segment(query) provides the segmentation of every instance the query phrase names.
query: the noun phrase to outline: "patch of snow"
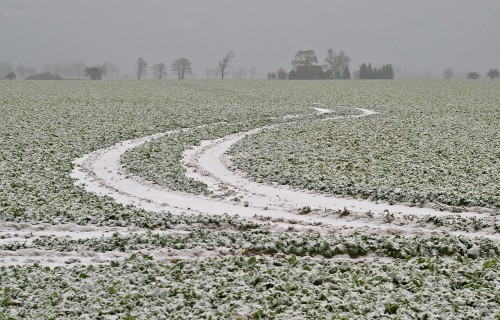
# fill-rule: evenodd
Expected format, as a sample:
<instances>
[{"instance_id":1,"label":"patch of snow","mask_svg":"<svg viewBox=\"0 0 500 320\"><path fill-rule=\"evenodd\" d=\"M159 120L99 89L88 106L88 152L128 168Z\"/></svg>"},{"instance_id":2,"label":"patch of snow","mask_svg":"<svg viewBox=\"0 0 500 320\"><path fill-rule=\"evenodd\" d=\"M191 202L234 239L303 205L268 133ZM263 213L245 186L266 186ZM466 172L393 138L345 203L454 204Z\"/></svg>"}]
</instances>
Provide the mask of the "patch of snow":
<instances>
[{"instance_id":1,"label":"patch of snow","mask_svg":"<svg viewBox=\"0 0 500 320\"><path fill-rule=\"evenodd\" d=\"M126 236L136 234L145 234L150 232L161 235L170 234L186 234L190 231L178 230L156 230L133 227L111 227L90 225L82 226L75 224L64 224L58 225L44 224L12 223L5 223L0 228L0 245L12 243L25 243L29 245L37 239L47 237L55 237L70 240L77 240L94 238L111 237L116 234L122 236Z\"/></svg>"},{"instance_id":2,"label":"patch of snow","mask_svg":"<svg viewBox=\"0 0 500 320\"><path fill-rule=\"evenodd\" d=\"M317 111L318 113L323 114L332 113L333 111L329 109L317 107L313 107L313 109Z\"/></svg>"},{"instance_id":3,"label":"patch of snow","mask_svg":"<svg viewBox=\"0 0 500 320\"><path fill-rule=\"evenodd\" d=\"M183 249L178 250L174 249L136 250L126 252L118 251L97 252L91 251L78 251L62 252L51 250L29 249L22 249L15 251L0 250L0 266L23 265L30 265L35 263L45 266L53 267L60 266L109 264L112 261L126 260L134 254L142 254L152 257L155 261L162 262L168 262L175 259L184 260L189 260L213 258L228 256L246 256L247 252L243 249L237 250L225 248L219 248L216 250L207 250L199 248ZM388 263L394 261L394 258L372 254L366 256L357 258L352 258L347 255L338 255L328 259L320 256L316 257L307 256L301 257L295 257L299 260L313 261L318 260L346 261ZM279 259L287 259L286 255L280 254L265 257ZM251 254L257 257L263 257L263 255L258 255Z\"/></svg>"}]
</instances>

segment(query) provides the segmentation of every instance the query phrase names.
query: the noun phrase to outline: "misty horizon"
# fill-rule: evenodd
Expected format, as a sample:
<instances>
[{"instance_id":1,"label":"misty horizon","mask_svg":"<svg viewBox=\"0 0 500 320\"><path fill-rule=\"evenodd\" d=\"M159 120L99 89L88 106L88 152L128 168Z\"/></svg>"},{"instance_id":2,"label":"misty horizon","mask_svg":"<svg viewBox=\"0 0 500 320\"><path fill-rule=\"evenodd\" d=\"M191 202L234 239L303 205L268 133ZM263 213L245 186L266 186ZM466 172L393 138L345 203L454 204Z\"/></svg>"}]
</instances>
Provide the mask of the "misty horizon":
<instances>
[{"instance_id":1,"label":"misty horizon","mask_svg":"<svg viewBox=\"0 0 500 320\"><path fill-rule=\"evenodd\" d=\"M324 1L318 0L305 3L294 1L237 1L219 0L207 2L201 1L123 1L111 0L102 2L49 0L44 2L0 0L0 61L8 61L13 65L31 66L42 72L46 64L63 64L69 61L82 61L88 66L111 62L119 67L121 77L134 78L135 61L141 56L151 65L162 61L168 66L176 59L182 57L191 60L194 78L206 78L207 69L214 69L223 55L231 49L237 57L232 63L234 72L243 67L247 72L252 67L257 68L257 77L265 77L266 73L283 68L290 70L295 53L299 50L314 50L318 58L318 64L322 64L328 48L346 51L352 59L351 70L356 70L364 62L377 66L391 62L397 74L416 78L428 75L439 78L445 68L451 67L457 76L475 70L483 76L488 69L500 67L500 44L496 40L496 30L500 30L500 21L497 16L500 11L500 3L493 1L411 1L406 2L385 0L374 2ZM168 79L174 75L168 67ZM146 78L153 78L150 72Z\"/></svg>"}]
</instances>

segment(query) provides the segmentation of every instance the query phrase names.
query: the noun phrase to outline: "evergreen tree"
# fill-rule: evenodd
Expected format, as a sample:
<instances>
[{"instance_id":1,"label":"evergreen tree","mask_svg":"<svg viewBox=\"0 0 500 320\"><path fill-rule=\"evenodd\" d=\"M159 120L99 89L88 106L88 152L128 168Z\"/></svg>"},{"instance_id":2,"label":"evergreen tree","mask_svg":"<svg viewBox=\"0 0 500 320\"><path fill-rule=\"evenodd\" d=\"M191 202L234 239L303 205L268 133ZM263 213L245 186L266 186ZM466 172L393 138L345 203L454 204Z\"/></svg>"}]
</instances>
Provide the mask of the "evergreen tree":
<instances>
[{"instance_id":1,"label":"evergreen tree","mask_svg":"<svg viewBox=\"0 0 500 320\"><path fill-rule=\"evenodd\" d=\"M351 74L349 68L346 66L343 70L342 75L342 79L349 80L351 79Z\"/></svg>"},{"instance_id":2,"label":"evergreen tree","mask_svg":"<svg viewBox=\"0 0 500 320\"><path fill-rule=\"evenodd\" d=\"M387 75L386 79L394 79L394 71L392 65L393 64L388 64L387 67Z\"/></svg>"},{"instance_id":3,"label":"evergreen tree","mask_svg":"<svg viewBox=\"0 0 500 320\"><path fill-rule=\"evenodd\" d=\"M361 66L360 65L359 74L359 79L368 79L368 69L367 65L363 62Z\"/></svg>"},{"instance_id":4,"label":"evergreen tree","mask_svg":"<svg viewBox=\"0 0 500 320\"><path fill-rule=\"evenodd\" d=\"M387 65L383 65L380 70L379 73L379 79L387 79L388 74Z\"/></svg>"},{"instance_id":5,"label":"evergreen tree","mask_svg":"<svg viewBox=\"0 0 500 320\"><path fill-rule=\"evenodd\" d=\"M370 62L368 66L364 63L360 66L359 75L359 79L394 79L394 71L391 64L386 64L384 65L380 68L373 68Z\"/></svg>"}]
</instances>

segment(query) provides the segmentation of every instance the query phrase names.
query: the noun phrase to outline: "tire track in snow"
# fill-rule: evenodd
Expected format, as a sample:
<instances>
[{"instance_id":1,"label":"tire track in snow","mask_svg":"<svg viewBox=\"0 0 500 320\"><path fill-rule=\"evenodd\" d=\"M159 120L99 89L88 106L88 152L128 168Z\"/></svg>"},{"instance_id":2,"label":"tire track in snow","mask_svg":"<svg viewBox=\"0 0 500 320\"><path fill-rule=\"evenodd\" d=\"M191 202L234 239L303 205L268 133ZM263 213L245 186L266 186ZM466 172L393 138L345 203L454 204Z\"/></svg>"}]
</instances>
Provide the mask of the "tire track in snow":
<instances>
[{"instance_id":1,"label":"tire track in snow","mask_svg":"<svg viewBox=\"0 0 500 320\"><path fill-rule=\"evenodd\" d=\"M165 235L172 234L187 234L191 231L174 229L164 230L155 230L136 227L115 227L88 225L66 224L57 225L45 224L11 223L7 223L0 226L0 246L9 244L20 243L30 245L38 239L44 238L55 237L68 240L79 240L95 238L112 237L116 235L123 236L146 234L151 232L155 234Z\"/></svg>"},{"instance_id":2,"label":"tire track in snow","mask_svg":"<svg viewBox=\"0 0 500 320\"><path fill-rule=\"evenodd\" d=\"M186 249L178 249L167 249L141 250L133 250L125 252L117 251L98 252L94 251L76 251L60 252L53 250L27 249L22 249L15 251L8 251L0 250L0 266L25 265L30 265L34 263L49 267L79 265L89 265L108 264L112 262L121 261L128 259L135 254L153 258L156 262L169 262L173 260L189 260L215 258L234 256L247 257L245 256L267 257L271 257L279 259L287 259L287 256L279 253L274 255L266 255L250 253L243 249L239 249L219 248L215 250L208 250L200 248ZM320 260L339 261L372 262L378 263L381 262L392 262L396 259L386 256L380 256L372 253L362 257L352 258L345 254L327 258L322 257L300 256L296 256L297 260L316 261Z\"/></svg>"},{"instance_id":3,"label":"tire track in snow","mask_svg":"<svg viewBox=\"0 0 500 320\"><path fill-rule=\"evenodd\" d=\"M461 217L473 217L482 218L486 215L475 212L466 212L454 213L423 207L412 207L398 204L394 205L379 201L375 202L366 200L337 197L314 193L310 191L293 189L286 186L269 185L255 182L239 171L229 170L232 166L231 159L226 154L232 146L247 136L255 134L265 129L270 129L277 126L273 125L231 135L220 139L204 141L199 145L185 152L183 161L188 170L189 177L201 181L210 186L229 186L238 191L240 196L246 196L250 201L262 206L262 199L279 200L283 204L295 209L307 206L318 209L344 210L344 208L359 212L371 212L375 214L382 214L386 212L399 213L418 216L440 216L453 215ZM358 118L375 114L372 110L357 108L364 113L349 118ZM346 117L325 118L324 120L342 119Z\"/></svg>"},{"instance_id":4,"label":"tire track in snow","mask_svg":"<svg viewBox=\"0 0 500 320\"><path fill-rule=\"evenodd\" d=\"M258 222L266 227L281 230L288 229L293 232L348 232L360 228L373 232L377 230L393 234L451 234L472 237L481 236L499 241L498 234L472 233L442 229L429 230L418 226L398 226L370 220L349 220L331 216L291 214L301 207L340 209L347 208L354 211L371 211L375 213L388 209L392 212L399 210L405 213L416 211L416 215L458 215L464 217L485 217L476 212L458 213L442 212L427 208L414 208L398 205L393 206L361 200L329 197L301 190L293 190L287 187L266 185L253 182L240 172L228 170L232 163L225 153L234 144L248 135L257 133L264 129L293 124L303 115L284 117L291 122L267 126L209 141L204 141L198 146L185 151L183 160L189 177L203 181L213 190L220 190L229 187L249 203L243 204L221 199L216 199L168 190L138 177L124 175L120 160L123 153L147 142L173 133L186 132L191 128L179 129L121 142L113 146L90 153L74 161L75 167L71 175L87 191L112 197L116 201L125 205L131 204L146 210L179 214L187 213L237 216ZM175 259L198 259L233 255L242 256L245 252L224 248L215 251L200 249L175 250L171 249L138 250L127 252L109 251L104 253L85 250L65 252L27 248L14 251L0 249L0 265L20 265L36 263L49 266L60 266L78 264L100 264L129 258L132 253L144 253L160 261L169 261ZM157 234L187 234L187 230L154 230L132 227L81 226L74 224L56 225L43 224L37 225L11 223L0 226L0 245L17 243L29 245L38 238L53 237L72 240L107 237L117 234L124 236L151 232ZM380 262L393 260L390 258L373 256L360 258L336 257L331 259ZM366 109L359 109L364 114L353 116L326 117L324 121L348 118L357 118L371 115L377 112ZM314 107L315 111L320 114L331 113L329 109ZM316 259L309 256L303 259Z\"/></svg>"},{"instance_id":5,"label":"tire track in snow","mask_svg":"<svg viewBox=\"0 0 500 320\"><path fill-rule=\"evenodd\" d=\"M294 214L289 211L305 206L324 208L336 210L345 208L355 211L370 211L378 213L386 211L409 213L419 215L438 215L451 214L428 208L415 208L399 205L392 205L361 200L329 197L304 191L292 190L288 188L266 185L253 182L236 172L229 170L225 164L224 154L233 144L250 134L254 134L264 129L295 123L291 121L284 124L270 125L203 143L196 149L190 161L198 159L196 163L189 162L188 169L190 175L214 187L223 183L243 192L243 196L248 199L248 203L240 204L225 200L210 198L203 196L168 190L137 177L125 176L120 160L122 154L147 142L175 132L186 131L190 129L176 130L121 142L110 147L93 152L73 161L75 165L72 175L87 191L109 196L124 205L131 204L150 211L178 213L200 213L212 215L230 215L257 221L268 218L286 223L292 220L291 227L299 223L314 226L320 224L327 228L370 228L398 231L404 233L436 233L462 235L470 237L481 236L499 240L498 234L472 233L445 230L429 230L404 226L397 226L367 221L341 219L333 216L305 215ZM359 118L376 114L373 110L359 108L361 115L332 117L323 120ZM456 214L462 216L474 216L483 217L480 213L468 212ZM331 110L315 108L317 112L323 114ZM193 167L202 169L198 173ZM197 155L196 150L203 150Z\"/></svg>"}]
</instances>

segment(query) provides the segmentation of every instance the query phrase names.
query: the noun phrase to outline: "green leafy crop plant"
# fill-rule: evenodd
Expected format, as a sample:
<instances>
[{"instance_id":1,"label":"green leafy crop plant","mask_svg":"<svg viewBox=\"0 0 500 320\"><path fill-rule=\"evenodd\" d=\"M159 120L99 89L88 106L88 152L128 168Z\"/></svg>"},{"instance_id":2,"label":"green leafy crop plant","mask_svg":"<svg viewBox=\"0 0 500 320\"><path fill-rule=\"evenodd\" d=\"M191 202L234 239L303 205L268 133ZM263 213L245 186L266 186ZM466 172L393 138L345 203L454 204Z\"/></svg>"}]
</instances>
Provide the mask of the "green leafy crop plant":
<instances>
[{"instance_id":1,"label":"green leafy crop plant","mask_svg":"<svg viewBox=\"0 0 500 320\"><path fill-rule=\"evenodd\" d=\"M122 159L127 171L175 190L206 194L205 186L187 179L179 158L185 149L202 141L279 122L287 115L304 115L294 126L282 126L246 138L232 150L234 163L255 178L328 193L419 204L427 202L464 206L498 208L498 175L499 155L498 122L499 90L494 82L342 81L100 81L0 81L0 226L18 226L20 232L44 223L56 225L74 223L94 228L139 226L152 232L119 234L87 238L48 235L11 241L17 231L0 230L5 237L0 242L0 319L133 319L260 318L321 319L416 318L494 319L500 315L498 243L489 239L436 234L416 235L359 229L317 232L274 229L273 220L264 225L230 216L182 215L150 212L84 191L70 176L75 158L129 139L184 128L206 127L154 140L126 153ZM56 268L39 263L12 265L5 257L32 253L89 256L114 252L124 253L130 258L87 265L75 263ZM378 110L379 114L363 118L322 121L326 116L307 117L312 106L334 109L334 115L352 115L356 107ZM155 256L156 249L175 253L198 250L211 253L224 250L229 256L208 255L200 258L161 260ZM473 222L475 230L491 230L495 216L482 219L462 218L459 226ZM432 218L427 224L452 225L453 217ZM413 168L414 176L397 177L399 172ZM342 219L356 219L357 213L346 210Z\"/></svg>"},{"instance_id":2,"label":"green leafy crop plant","mask_svg":"<svg viewBox=\"0 0 500 320\"><path fill-rule=\"evenodd\" d=\"M460 319L493 319L499 313L498 280L498 265L489 260L471 261L444 260L437 258L383 263L293 259L272 259L253 257L232 257L191 261L173 261L169 263L159 263L141 255L135 255L124 261L103 265L48 268L36 265L20 267L0 267L2 315L19 319L124 318L132 316L137 319L159 319L164 316L181 319L206 318L248 318L254 316L277 318L335 318L360 319L396 316L400 318L437 317Z\"/></svg>"},{"instance_id":3,"label":"green leafy crop plant","mask_svg":"<svg viewBox=\"0 0 500 320\"><path fill-rule=\"evenodd\" d=\"M500 91L495 83L473 84L469 82L401 82L392 83L370 82L365 84L349 83L341 86L342 96L337 98L336 104L370 107L381 114L357 119L342 119L335 121L310 120L301 122L294 126L281 126L249 136L233 147L231 151L235 165L258 181L272 182L334 195L365 198L419 206L427 204L442 206L500 208L500 131L498 127L500 120Z\"/></svg>"},{"instance_id":4,"label":"green leafy crop plant","mask_svg":"<svg viewBox=\"0 0 500 320\"><path fill-rule=\"evenodd\" d=\"M128 223L138 217L151 215L140 210L115 204L111 199L91 194L76 186L70 176L74 159L92 151L112 145L121 141L176 129L193 127L220 122L235 123L244 120L257 125L274 117L282 117L288 114L310 114L309 106L316 100L313 94L300 89L291 94L289 89L283 90L274 86L261 85L249 86L242 81L225 84L214 82L192 81L184 83L172 82L110 82L66 81L9 82L1 81L0 86L0 175L0 221L65 223L74 222L81 224L105 224Z\"/></svg>"}]
</instances>

